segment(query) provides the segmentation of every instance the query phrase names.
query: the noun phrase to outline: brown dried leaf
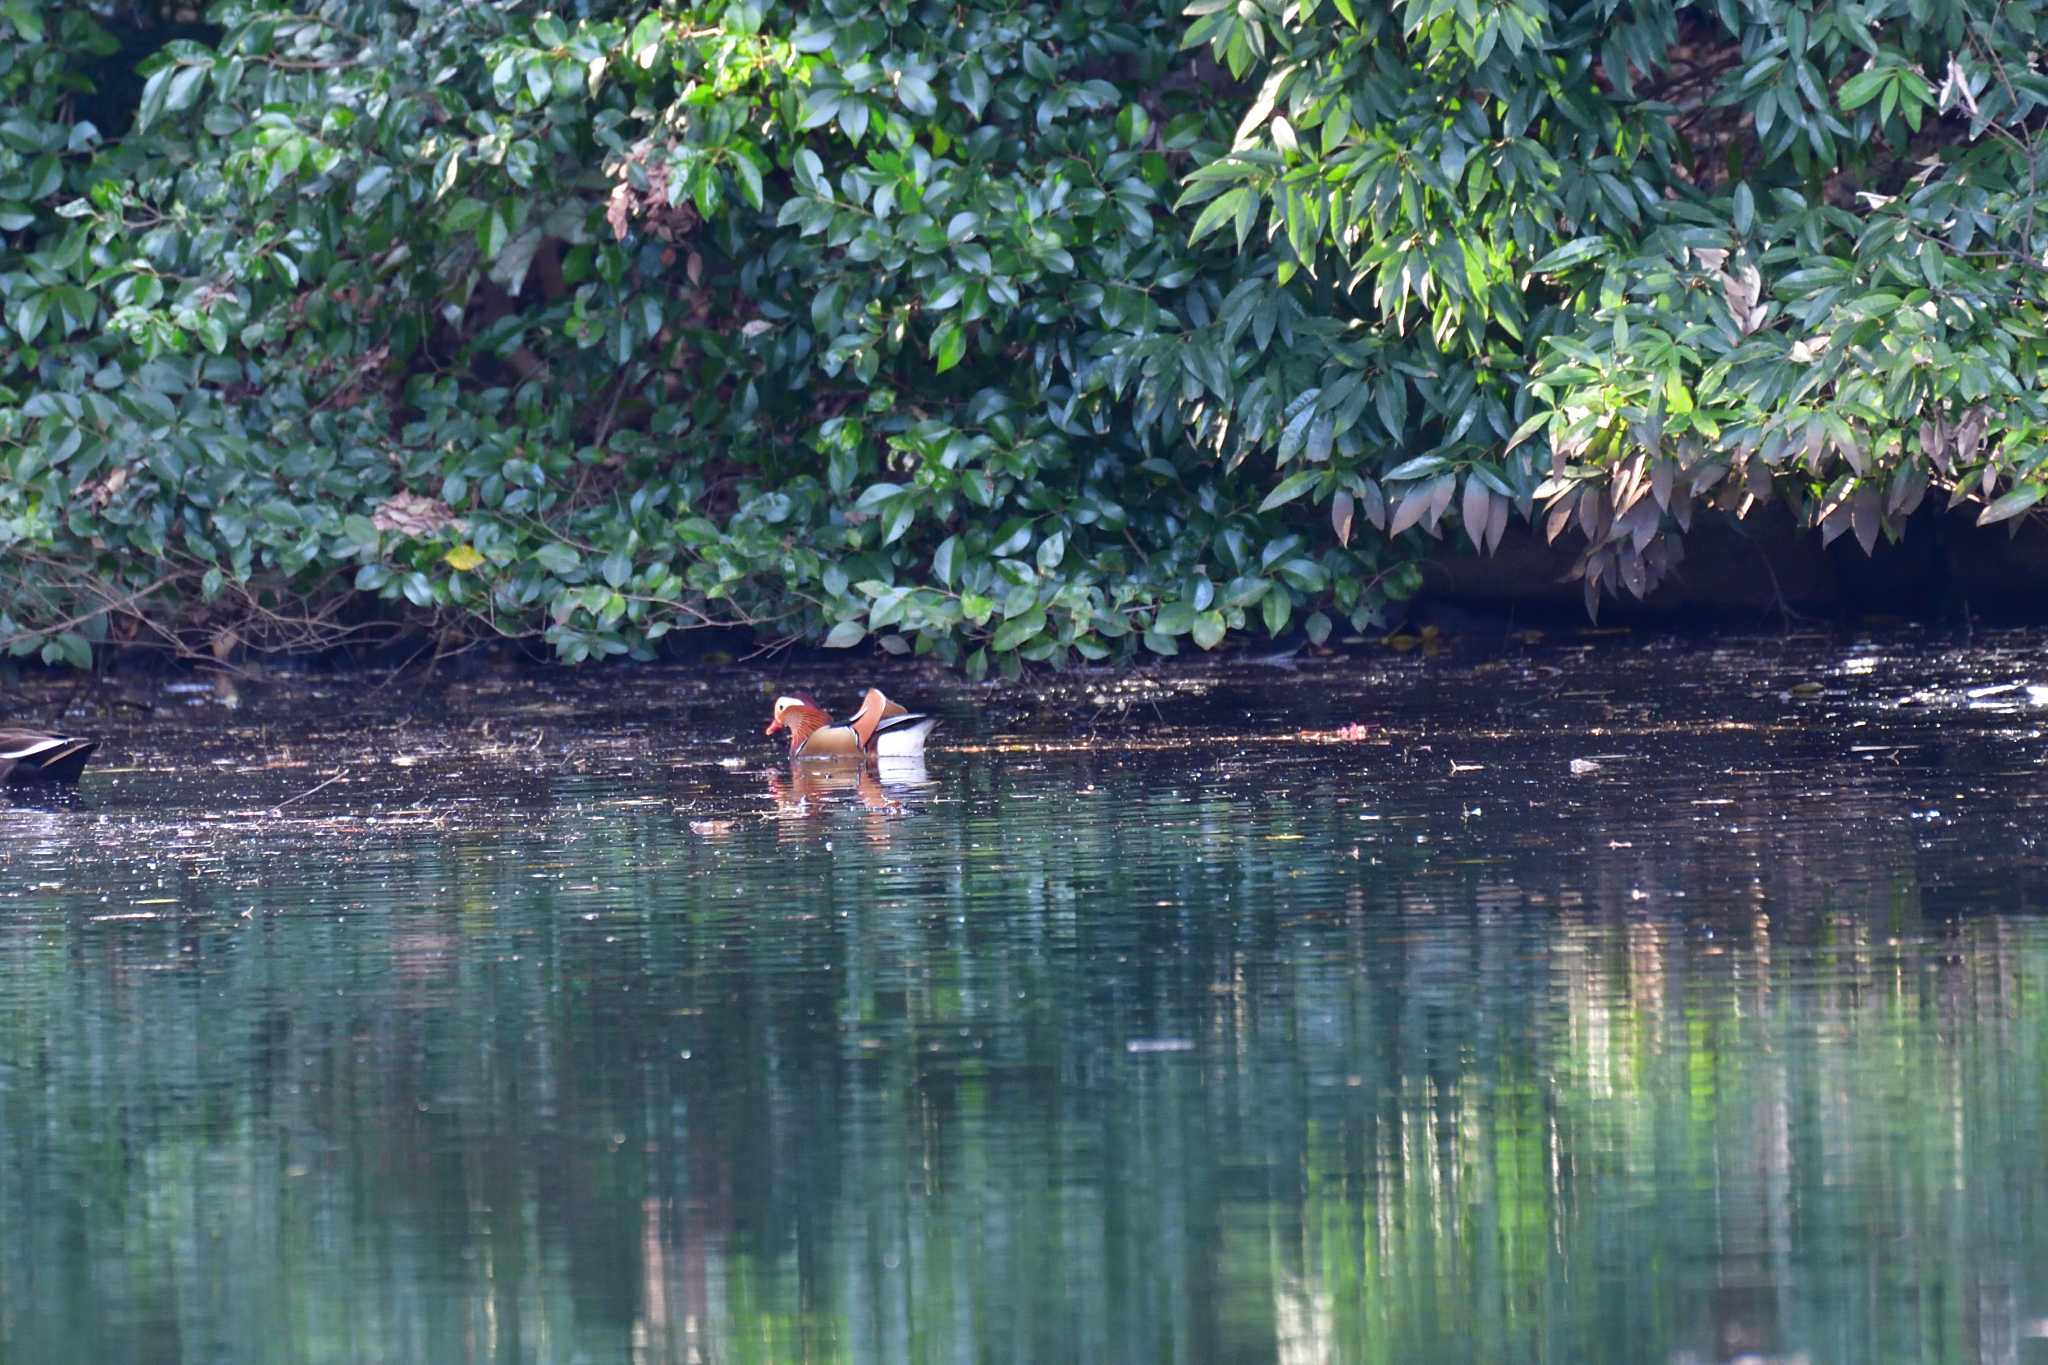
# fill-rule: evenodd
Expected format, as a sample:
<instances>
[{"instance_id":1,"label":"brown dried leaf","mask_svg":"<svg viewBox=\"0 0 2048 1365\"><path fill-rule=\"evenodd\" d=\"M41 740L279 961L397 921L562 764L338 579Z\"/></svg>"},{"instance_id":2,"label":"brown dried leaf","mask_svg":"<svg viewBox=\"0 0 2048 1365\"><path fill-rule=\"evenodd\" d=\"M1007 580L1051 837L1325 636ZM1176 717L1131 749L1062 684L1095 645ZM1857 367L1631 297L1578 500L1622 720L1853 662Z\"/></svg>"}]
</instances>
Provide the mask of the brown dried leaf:
<instances>
[{"instance_id":1,"label":"brown dried leaf","mask_svg":"<svg viewBox=\"0 0 2048 1365\"><path fill-rule=\"evenodd\" d=\"M1892 477L1892 485L1884 497L1884 511L1887 516L1913 516L1927 493L1927 472L1918 465L1902 465Z\"/></svg>"},{"instance_id":2,"label":"brown dried leaf","mask_svg":"<svg viewBox=\"0 0 2048 1365\"><path fill-rule=\"evenodd\" d=\"M1557 497L1551 504L1546 514L1545 523L1546 543L1554 543L1570 524L1575 507L1584 489L1576 488Z\"/></svg>"},{"instance_id":3,"label":"brown dried leaf","mask_svg":"<svg viewBox=\"0 0 2048 1365\"><path fill-rule=\"evenodd\" d=\"M1851 518L1846 501L1839 501L1823 510L1819 524L1823 549L1829 545L1851 526Z\"/></svg>"},{"instance_id":4,"label":"brown dried leaf","mask_svg":"<svg viewBox=\"0 0 2048 1365\"><path fill-rule=\"evenodd\" d=\"M1484 547L1487 553L1497 551L1501 543L1508 520L1509 508L1509 500L1496 495L1489 500L1488 520Z\"/></svg>"},{"instance_id":5,"label":"brown dried leaf","mask_svg":"<svg viewBox=\"0 0 2048 1365\"><path fill-rule=\"evenodd\" d=\"M1760 502L1769 501L1774 486L1770 467L1759 461L1750 464L1747 477L1747 492Z\"/></svg>"},{"instance_id":6,"label":"brown dried leaf","mask_svg":"<svg viewBox=\"0 0 2048 1365\"><path fill-rule=\"evenodd\" d=\"M1626 534L1636 554L1642 553L1656 536L1661 523L1661 513L1652 500L1641 500L1617 521L1618 530Z\"/></svg>"},{"instance_id":7,"label":"brown dried leaf","mask_svg":"<svg viewBox=\"0 0 2048 1365\"><path fill-rule=\"evenodd\" d=\"M1737 327L1745 335L1755 332L1763 323L1767 311L1758 305L1762 284L1760 272L1755 265L1746 265L1736 274L1723 273L1720 277L1724 300Z\"/></svg>"},{"instance_id":8,"label":"brown dried leaf","mask_svg":"<svg viewBox=\"0 0 2048 1365\"><path fill-rule=\"evenodd\" d=\"M372 512L371 521L375 530L414 538L428 536L452 525L461 530L462 524L445 502L402 490L387 498Z\"/></svg>"},{"instance_id":9,"label":"brown dried leaf","mask_svg":"<svg viewBox=\"0 0 2048 1365\"><path fill-rule=\"evenodd\" d=\"M1395 503L1386 533L1389 538L1395 537L1419 523L1428 509L1429 497L1427 484L1412 487L1401 495Z\"/></svg>"},{"instance_id":10,"label":"brown dried leaf","mask_svg":"<svg viewBox=\"0 0 2048 1365\"><path fill-rule=\"evenodd\" d=\"M1820 416L1814 415L1807 420L1803 427L1803 450L1808 470L1817 473L1821 469L1828 441L1827 429Z\"/></svg>"},{"instance_id":11,"label":"brown dried leaf","mask_svg":"<svg viewBox=\"0 0 2048 1365\"><path fill-rule=\"evenodd\" d=\"M1486 531L1490 515L1489 504L1494 495L1475 477L1469 474L1465 477L1461 508L1461 522L1468 539L1476 551L1483 551Z\"/></svg>"},{"instance_id":12,"label":"brown dried leaf","mask_svg":"<svg viewBox=\"0 0 2048 1365\"><path fill-rule=\"evenodd\" d=\"M1447 472L1433 477L1426 486L1429 498L1429 505L1424 518L1426 527L1432 535L1437 535L1442 516L1449 508L1456 492L1457 480L1455 475Z\"/></svg>"},{"instance_id":13,"label":"brown dried leaf","mask_svg":"<svg viewBox=\"0 0 2048 1365\"><path fill-rule=\"evenodd\" d=\"M1384 532L1387 525L1387 511L1382 491L1376 481L1368 479L1363 481L1362 491L1362 501L1367 518L1377 528Z\"/></svg>"},{"instance_id":14,"label":"brown dried leaf","mask_svg":"<svg viewBox=\"0 0 2048 1365\"><path fill-rule=\"evenodd\" d=\"M630 213L635 195L630 185L622 181L614 185L608 198L606 220L617 240L623 241L630 229Z\"/></svg>"},{"instance_id":15,"label":"brown dried leaf","mask_svg":"<svg viewBox=\"0 0 2048 1365\"><path fill-rule=\"evenodd\" d=\"M1982 407L1973 407L1955 429L1953 439L1957 463L1968 464L1973 460L1984 435L1987 421L1985 411ZM1987 486L1986 495L1991 490Z\"/></svg>"},{"instance_id":16,"label":"brown dried leaf","mask_svg":"<svg viewBox=\"0 0 2048 1365\"><path fill-rule=\"evenodd\" d=\"M1882 524L1882 511L1877 490L1867 485L1861 485L1849 499L1850 516L1856 537L1867 557L1874 553L1875 543Z\"/></svg>"},{"instance_id":17,"label":"brown dried leaf","mask_svg":"<svg viewBox=\"0 0 2048 1365\"><path fill-rule=\"evenodd\" d=\"M1831 443L1849 464L1853 471L1860 477L1866 472L1865 454L1860 442L1855 439L1854 428L1849 428L1848 439L1834 438Z\"/></svg>"},{"instance_id":18,"label":"brown dried leaf","mask_svg":"<svg viewBox=\"0 0 2048 1365\"><path fill-rule=\"evenodd\" d=\"M1662 457L1655 462L1651 470L1651 489L1659 509L1669 510L1671 493L1677 469L1676 461L1668 457Z\"/></svg>"},{"instance_id":19,"label":"brown dried leaf","mask_svg":"<svg viewBox=\"0 0 2048 1365\"><path fill-rule=\"evenodd\" d=\"M1641 555L1632 551L1626 551L1618 555L1619 575L1624 586L1637 600L1641 600L1647 591L1648 583L1646 571Z\"/></svg>"},{"instance_id":20,"label":"brown dried leaf","mask_svg":"<svg viewBox=\"0 0 2048 1365\"><path fill-rule=\"evenodd\" d=\"M1351 535L1355 504L1354 499L1349 492L1339 491L1332 499L1330 509L1333 531L1340 545L1348 546Z\"/></svg>"},{"instance_id":21,"label":"brown dried leaf","mask_svg":"<svg viewBox=\"0 0 2048 1365\"><path fill-rule=\"evenodd\" d=\"M1627 512L1647 489L1647 482L1643 477L1645 463L1643 455L1638 454L1616 467L1611 484L1611 497L1617 516Z\"/></svg>"}]
</instances>

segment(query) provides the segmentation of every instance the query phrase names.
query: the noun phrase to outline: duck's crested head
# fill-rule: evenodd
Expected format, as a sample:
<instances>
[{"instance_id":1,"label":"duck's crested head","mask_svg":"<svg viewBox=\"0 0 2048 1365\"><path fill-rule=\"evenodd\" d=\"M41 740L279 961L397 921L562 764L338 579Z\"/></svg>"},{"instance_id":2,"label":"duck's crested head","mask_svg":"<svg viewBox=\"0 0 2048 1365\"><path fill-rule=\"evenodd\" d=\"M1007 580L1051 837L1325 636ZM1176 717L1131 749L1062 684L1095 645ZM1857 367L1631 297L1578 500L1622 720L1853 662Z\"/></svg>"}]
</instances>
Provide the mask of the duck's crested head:
<instances>
[{"instance_id":1,"label":"duck's crested head","mask_svg":"<svg viewBox=\"0 0 2048 1365\"><path fill-rule=\"evenodd\" d=\"M800 694L786 694L776 698L773 707L771 721L762 733L771 735L788 725L792 711L812 706L807 697Z\"/></svg>"},{"instance_id":2,"label":"duck's crested head","mask_svg":"<svg viewBox=\"0 0 2048 1365\"><path fill-rule=\"evenodd\" d=\"M804 692L780 696L776 699L770 723L763 732L769 736L785 728L790 732L792 751L799 749L814 731L830 724L830 717Z\"/></svg>"}]
</instances>

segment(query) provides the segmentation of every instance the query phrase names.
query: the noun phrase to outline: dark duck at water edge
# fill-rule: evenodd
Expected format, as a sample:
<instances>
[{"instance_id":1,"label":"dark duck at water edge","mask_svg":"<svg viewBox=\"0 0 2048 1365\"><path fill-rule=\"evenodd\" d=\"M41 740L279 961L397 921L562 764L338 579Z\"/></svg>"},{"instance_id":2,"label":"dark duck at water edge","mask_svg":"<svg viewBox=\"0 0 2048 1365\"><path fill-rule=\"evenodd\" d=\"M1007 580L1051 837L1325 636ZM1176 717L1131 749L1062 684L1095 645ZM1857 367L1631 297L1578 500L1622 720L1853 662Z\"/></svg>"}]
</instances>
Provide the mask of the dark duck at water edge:
<instances>
[{"instance_id":1,"label":"dark duck at water edge","mask_svg":"<svg viewBox=\"0 0 2048 1365\"><path fill-rule=\"evenodd\" d=\"M76 782L98 744L97 739L63 736L18 729L0 729L0 785L19 786L34 784L71 784Z\"/></svg>"}]
</instances>

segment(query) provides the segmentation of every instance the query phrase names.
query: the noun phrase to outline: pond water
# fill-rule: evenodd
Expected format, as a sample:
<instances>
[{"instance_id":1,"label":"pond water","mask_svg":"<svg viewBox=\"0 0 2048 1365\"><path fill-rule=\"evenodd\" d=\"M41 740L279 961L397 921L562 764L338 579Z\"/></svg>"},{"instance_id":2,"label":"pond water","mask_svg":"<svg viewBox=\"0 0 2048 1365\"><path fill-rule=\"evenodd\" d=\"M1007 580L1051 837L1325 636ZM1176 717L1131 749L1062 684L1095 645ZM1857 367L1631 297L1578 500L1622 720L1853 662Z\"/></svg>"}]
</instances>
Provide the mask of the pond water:
<instances>
[{"instance_id":1,"label":"pond water","mask_svg":"<svg viewBox=\"0 0 2048 1365\"><path fill-rule=\"evenodd\" d=\"M2048 866L2042 851L2048 646L2030 634L1961 644L1917 638L1547 642L1488 658L1399 656L980 688L905 674L890 689L946 717L922 772L794 771L761 732L773 691L804 685L850 710L846 676L647 669L413 679L282 677L223 689L176 679L104 683L65 722L107 737L77 799L0 804L0 1361L1726 1361L2048 1360ZM63 693L48 683L12 719L46 722Z\"/></svg>"}]
</instances>

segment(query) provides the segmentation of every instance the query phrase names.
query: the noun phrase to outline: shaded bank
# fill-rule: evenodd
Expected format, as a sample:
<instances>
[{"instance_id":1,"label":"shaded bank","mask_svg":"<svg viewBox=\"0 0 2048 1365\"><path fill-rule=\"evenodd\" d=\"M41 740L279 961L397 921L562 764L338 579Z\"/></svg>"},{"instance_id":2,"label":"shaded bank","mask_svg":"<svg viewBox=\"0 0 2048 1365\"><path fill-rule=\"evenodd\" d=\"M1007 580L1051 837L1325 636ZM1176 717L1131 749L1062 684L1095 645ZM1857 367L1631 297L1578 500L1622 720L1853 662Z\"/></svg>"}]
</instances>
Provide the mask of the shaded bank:
<instances>
[{"instance_id":1,"label":"shaded bank","mask_svg":"<svg viewBox=\"0 0 2048 1365\"><path fill-rule=\"evenodd\" d=\"M1947 625L2048 622L2048 529L2026 522L1979 527L1970 512L1926 508L1899 542L1880 542L1868 556L1846 536L1827 544L1780 509L1759 510L1745 520L1705 515L1686 537L1684 564L1640 602L1626 597L1601 604L1600 621L1742 629L1764 622L1787 625L1803 618L1830 623L1912 620ZM1580 547L1572 540L1548 545L1537 528L1514 527L1491 557L1447 553L1430 562L1421 592L1407 606L1408 616L1427 620L1447 606L1502 617L1533 611L1564 627L1584 620L1585 597L1574 574Z\"/></svg>"}]
</instances>

